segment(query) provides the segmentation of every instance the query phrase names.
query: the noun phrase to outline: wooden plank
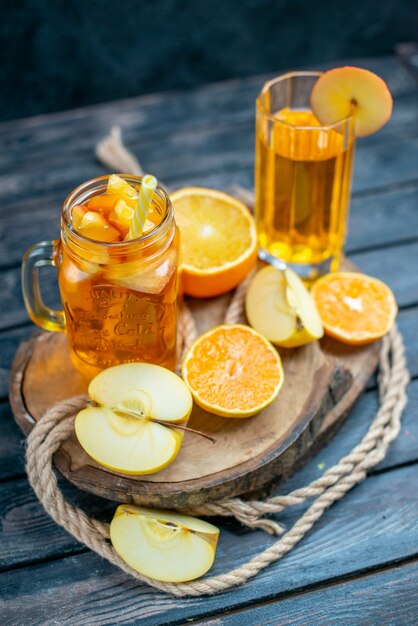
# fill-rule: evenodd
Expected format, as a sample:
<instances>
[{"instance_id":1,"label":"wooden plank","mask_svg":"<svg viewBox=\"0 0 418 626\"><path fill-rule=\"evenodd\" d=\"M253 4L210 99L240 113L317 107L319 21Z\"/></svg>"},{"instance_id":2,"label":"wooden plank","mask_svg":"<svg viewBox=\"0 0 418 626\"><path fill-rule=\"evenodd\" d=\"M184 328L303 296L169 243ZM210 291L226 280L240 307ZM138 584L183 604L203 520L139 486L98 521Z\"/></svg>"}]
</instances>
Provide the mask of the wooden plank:
<instances>
[{"instance_id":1,"label":"wooden plank","mask_svg":"<svg viewBox=\"0 0 418 626\"><path fill-rule=\"evenodd\" d=\"M54 620L64 622L76 619L79 626L90 625L96 616L98 606L107 623L127 623L148 626L183 622L191 618L205 617L216 612L225 612L256 601L262 602L315 585L355 575L367 570L416 556L418 541L418 499L411 497L411 486L416 478L416 465L371 477L329 510L310 535L283 560L271 566L253 580L229 593L216 596L190 599L174 599L139 585L93 553L87 553L1 574L3 624L11 624L12 617L18 611L20 622L28 626L35 623L52 624ZM274 541L260 532L234 531L232 527L225 527L222 532L213 574L224 571L226 563L230 567L237 566ZM290 522L291 514L285 513L280 518L286 523ZM77 609L75 613L73 599L77 596Z\"/></svg>"},{"instance_id":2,"label":"wooden plank","mask_svg":"<svg viewBox=\"0 0 418 626\"><path fill-rule=\"evenodd\" d=\"M1 333L0 331L0 401L4 400L7 396L11 369L11 364L18 346L20 342L34 332L34 326L29 323L26 326Z\"/></svg>"},{"instance_id":3,"label":"wooden plank","mask_svg":"<svg viewBox=\"0 0 418 626\"><path fill-rule=\"evenodd\" d=\"M374 250L353 254L350 258L365 272L377 276L387 283L393 290L400 306L409 306L418 303L418 273L411 273L410 268L418 265L418 242L413 242L408 244L396 245L386 248L383 252L379 250ZM20 268L13 268L0 272L0 291L2 295L0 330L10 328L15 325L27 322L28 318L21 293L21 285ZM56 282L56 271L52 268L44 268L45 275L41 270L41 284L45 301L51 306L59 308L59 297Z\"/></svg>"},{"instance_id":4,"label":"wooden plank","mask_svg":"<svg viewBox=\"0 0 418 626\"><path fill-rule=\"evenodd\" d=\"M2 528L0 532L0 571L18 565L33 563L50 558L63 557L88 550L61 527L54 522L45 512L31 488L26 478L0 483L0 492L2 496L0 507L0 518L2 522ZM91 515L104 520L111 519L115 508L114 504L108 501L78 490L64 480L60 479L61 488L68 499L74 501Z\"/></svg>"},{"instance_id":5,"label":"wooden plank","mask_svg":"<svg viewBox=\"0 0 418 626\"><path fill-rule=\"evenodd\" d=\"M349 231L347 246L347 252L361 248L386 245L408 241L413 237L418 237L418 213L416 209L418 202L418 182L404 189L386 190L362 197L354 197L351 204ZM60 206L62 199L57 193L52 193L45 198L27 198L22 200L18 211L11 206L1 217L0 231L3 235L0 240L0 267L6 268L19 264L26 249L38 241L59 238Z\"/></svg>"},{"instance_id":6,"label":"wooden plank","mask_svg":"<svg viewBox=\"0 0 418 626\"><path fill-rule=\"evenodd\" d=\"M28 316L23 301L21 290L21 276L20 267L15 267L0 273L0 288L2 295L0 318L0 329L10 329L19 324L24 324L28 322ZM43 298L47 305L53 308L61 308L60 303L58 290L56 270L49 267L40 270L42 288L41 289Z\"/></svg>"},{"instance_id":7,"label":"wooden plank","mask_svg":"<svg viewBox=\"0 0 418 626\"><path fill-rule=\"evenodd\" d=\"M122 103L118 102L89 109L47 116L0 125L0 132L5 148L0 156L0 195L7 203L19 201L22 197L38 194L41 198L50 188L60 190L62 199L75 186L88 178L98 175L103 171L95 160L94 145L114 123L120 123L125 128L127 145L144 161L144 165L164 180L178 186L197 178L202 185L209 174L226 172L229 179L232 169L253 168L253 154L254 100L262 81L259 76L247 81L236 81L213 86L192 92L151 96ZM413 82L396 60L378 64L397 100L392 119L382 131L359 142L357 166L362 189L373 180L381 182L382 172L370 179L361 177L365 170L360 160L360 151L399 141L399 146L384 150L382 158L386 161L392 153L404 160L403 166L409 165L404 174L408 181L413 174L413 155L404 157L405 149L404 141L413 136L417 139L417 105L418 91ZM389 180L393 181L394 172L402 173L404 167L389 167L387 173ZM376 64L367 62L363 65L372 67Z\"/></svg>"},{"instance_id":8,"label":"wooden plank","mask_svg":"<svg viewBox=\"0 0 418 626\"><path fill-rule=\"evenodd\" d=\"M0 405L0 429L1 433L0 444L0 480L9 479L14 477L23 475L25 470L24 465L24 459L25 441L13 418L9 404L3 401Z\"/></svg>"},{"instance_id":9,"label":"wooden plank","mask_svg":"<svg viewBox=\"0 0 418 626\"><path fill-rule=\"evenodd\" d=\"M414 237L418 237L418 185L414 185L400 190L385 190L369 196L361 197L353 197L351 205L347 244L346 248L349 255L361 248L365 249L403 242ZM382 250L382 255L386 254Z\"/></svg>"},{"instance_id":10,"label":"wooden plank","mask_svg":"<svg viewBox=\"0 0 418 626\"><path fill-rule=\"evenodd\" d=\"M216 417L194 406L190 422L192 427L214 435L216 442L185 436L180 456L170 468L149 476L121 476L103 469L82 450L75 437L71 436L61 447L54 460L58 470L75 485L98 495L124 502L130 501L143 506L183 509L199 506L208 501L235 496L262 488L274 478L286 478L305 462L312 448L318 449L328 441L328 434L332 435L364 388L376 368L379 355L379 346L375 344L356 350L347 351L336 360L333 354L334 342L308 344L303 349L282 354L286 384L278 399L252 419L241 423ZM24 432L28 433L47 408L64 398L87 392L87 386L71 364L66 336L59 334L41 333L36 338L22 344L14 362L10 390L10 401L17 421ZM193 302L197 327L202 331L221 322L225 312L226 301L222 297L210 311L200 302ZM51 372L50 363L56 364ZM327 427L322 427L326 417Z\"/></svg>"},{"instance_id":11,"label":"wooden plank","mask_svg":"<svg viewBox=\"0 0 418 626\"><path fill-rule=\"evenodd\" d=\"M254 150L255 91L249 101L244 103L240 99L241 86L235 98L234 92L220 93L220 104L202 101L199 112L188 111L188 107L181 104L182 94L178 99L176 109L183 116L173 124L167 124L167 119L161 124L143 126L143 116L138 108L137 114L130 117L129 123L124 126L124 140L131 150L161 177L175 179L182 173L211 170L216 159L222 162L227 147L228 153L233 152L237 161L242 166L251 164ZM0 154L0 168L6 188L1 190L2 195L11 190L15 174L25 171L32 174L33 182L37 183L35 173L48 167L48 178L51 170L62 169L65 174L64 163L98 166L94 154L94 146L111 128L98 123L100 118L92 117L82 123L71 117L71 111L65 127L65 133L56 128L54 124L46 122L42 128L44 144L38 145L36 138L19 140L19 128L6 144L12 144ZM418 116L418 89L412 93L396 98L393 114L388 124L377 133L358 141L358 150L417 136ZM219 114L219 106L225 99L227 103L225 115ZM5 198L7 202L16 201L16 194L21 195L22 187L16 188L14 198ZM155 115L158 109L150 108L147 115ZM209 112L209 117L202 116L202 109ZM179 161L172 158L177 149ZM215 150L221 144L223 151ZM243 154L243 147L250 148ZM51 164L51 153L54 157Z\"/></svg>"},{"instance_id":12,"label":"wooden plank","mask_svg":"<svg viewBox=\"0 0 418 626\"><path fill-rule=\"evenodd\" d=\"M50 557L63 556L69 553L73 554L79 552L84 548L59 526L52 521L45 513L36 496L29 486L26 480L15 480L0 485L5 497L1 504L1 511L2 527L0 549L0 569L9 568L14 565L24 562L31 562Z\"/></svg>"},{"instance_id":13,"label":"wooden plank","mask_svg":"<svg viewBox=\"0 0 418 626\"><path fill-rule=\"evenodd\" d=\"M358 254L353 254L351 258L361 269L364 272L381 279L389 285L393 290L399 306L409 306L418 302L418 274L410 271L412 267L418 267L418 242L390 247L381 251L377 250L362 252Z\"/></svg>"},{"instance_id":14,"label":"wooden plank","mask_svg":"<svg viewBox=\"0 0 418 626\"><path fill-rule=\"evenodd\" d=\"M418 561L397 567L308 593L293 596L285 600L200 621L193 623L203 626L320 626L335 624L349 624L355 626L370 624L417 626L418 600L416 591L418 586Z\"/></svg>"},{"instance_id":15,"label":"wooden plank","mask_svg":"<svg viewBox=\"0 0 418 626\"><path fill-rule=\"evenodd\" d=\"M57 526L42 510L26 480L22 479L0 484L0 519L13 521L13 533L10 523L0 529L0 567L6 568L15 565L19 565L65 554L71 550L71 546L76 550L80 548L77 542L73 540L63 531L59 531ZM319 452L316 457L288 481L278 492L285 493L305 485L315 479L344 456L359 442L366 432L378 406L377 392L368 392L357 403L346 422L330 443ZM409 390L409 402L404 414L401 433L396 441L392 444L387 456L374 472L390 471L400 465L418 461L418 425L415 408L418 401L418 379L411 383ZM0 453L3 458L0 468L0 478L11 477L24 470L23 463L24 443L19 432L9 426L14 423L9 412L0 410L0 427L4 435L0 444ZM107 514L111 515L116 505L102 499L77 490L63 480L61 483L72 499L90 513L106 519ZM41 521L32 525L24 524L25 515L30 508L33 519ZM228 527L239 533L240 525L228 523ZM258 545L262 545L263 539L261 534ZM54 541L50 541L50 535L54 535Z\"/></svg>"},{"instance_id":16,"label":"wooden plank","mask_svg":"<svg viewBox=\"0 0 418 626\"><path fill-rule=\"evenodd\" d=\"M253 177L254 155L254 123L237 123L224 127L213 125L207 129L200 129L168 135L157 141L146 144L142 143L140 151L136 151L145 169L152 172L166 184L177 187L192 183L223 188L238 182L243 173ZM27 161L21 158L17 169L15 162L1 168L0 185L0 197L3 201L12 198L15 203L21 198L35 195L41 198L52 190L61 190L63 199L74 187L88 179L103 174L103 170L94 157L94 140L87 150L77 150L75 154L63 153L55 154L52 161L50 154L39 155ZM353 191L362 191L372 188L381 188L386 185L414 180L418 177L416 164L418 159L418 131L407 126L402 133L394 127L373 140L358 141Z\"/></svg>"},{"instance_id":17,"label":"wooden plank","mask_svg":"<svg viewBox=\"0 0 418 626\"><path fill-rule=\"evenodd\" d=\"M317 454L313 460L287 481L281 492L287 492L310 483L339 461L343 457L348 454L366 433L378 408L378 394L374 391L364 395L355 406L346 422L335 436L332 441ZM418 422L416 418L416 408L418 400L418 381L414 380L408 387L408 403L402 418L402 424L400 433L395 441L391 445L385 458L371 473L377 473L389 470L404 464L418 462Z\"/></svg>"},{"instance_id":18,"label":"wooden plank","mask_svg":"<svg viewBox=\"0 0 418 626\"><path fill-rule=\"evenodd\" d=\"M0 158L14 158L22 153L49 152L56 153L61 150L65 151L71 142L88 145L94 136L104 134L113 124L119 124L125 129L128 136L132 136L137 128L142 139L157 135L165 135L169 130L193 128L199 126L219 124L231 121L245 120L254 115L254 101L263 83L284 71L278 71L271 74L213 83L194 90L160 93L63 112L6 122L0 125L0 136L5 149ZM393 95L398 98L416 93L416 83L393 55L363 59L351 59L346 63L359 65L378 73L387 83ZM91 129L92 134L79 133L81 127ZM322 65L323 70L330 67L334 64ZM343 60L337 64L344 64Z\"/></svg>"},{"instance_id":19,"label":"wooden plank","mask_svg":"<svg viewBox=\"0 0 418 626\"><path fill-rule=\"evenodd\" d=\"M0 332L0 400L5 399L8 393L8 385L10 374L11 363L15 352L20 342L36 331L36 327L32 324L28 323L28 325L21 328ZM401 331L404 335L410 372L414 376L418 375L418 311L415 307L401 312L398 319Z\"/></svg>"}]
</instances>

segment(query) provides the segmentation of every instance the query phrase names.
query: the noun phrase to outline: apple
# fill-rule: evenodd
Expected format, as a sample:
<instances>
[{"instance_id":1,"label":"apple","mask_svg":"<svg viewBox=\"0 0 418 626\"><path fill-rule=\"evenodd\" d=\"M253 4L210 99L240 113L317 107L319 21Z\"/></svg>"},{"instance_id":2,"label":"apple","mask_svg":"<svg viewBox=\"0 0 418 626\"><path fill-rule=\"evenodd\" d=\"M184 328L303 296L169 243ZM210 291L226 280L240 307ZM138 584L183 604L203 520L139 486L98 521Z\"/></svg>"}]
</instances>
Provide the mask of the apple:
<instances>
[{"instance_id":1,"label":"apple","mask_svg":"<svg viewBox=\"0 0 418 626\"><path fill-rule=\"evenodd\" d=\"M332 125L353 114L354 120L356 137L366 136L376 132L391 118L393 103L391 94L385 82L378 76L372 72L362 68L346 66L330 70L321 75L313 88L311 95L311 109L322 125Z\"/></svg>"},{"instance_id":2,"label":"apple","mask_svg":"<svg viewBox=\"0 0 418 626\"><path fill-rule=\"evenodd\" d=\"M76 436L83 449L98 463L110 469L121 473L134 475L154 473L169 465L178 454L183 438L183 432L175 427L177 423L180 429L186 426L192 407L192 396L182 379L172 372L160 366L144 363L128 363L109 368L101 372L90 382L88 390L90 405L76 415L75 426Z\"/></svg>"},{"instance_id":3,"label":"apple","mask_svg":"<svg viewBox=\"0 0 418 626\"><path fill-rule=\"evenodd\" d=\"M78 232L84 236L93 240L104 242L112 242L120 240L120 234L118 230L108 223L106 219L100 214L94 211L87 211L82 217L76 228Z\"/></svg>"},{"instance_id":4,"label":"apple","mask_svg":"<svg viewBox=\"0 0 418 626\"><path fill-rule=\"evenodd\" d=\"M126 200L127 201L132 200L136 201L138 194L137 190L132 186L123 178L117 174L113 174L108 177L107 193L116 195Z\"/></svg>"},{"instance_id":5,"label":"apple","mask_svg":"<svg viewBox=\"0 0 418 626\"><path fill-rule=\"evenodd\" d=\"M177 265L176 255L177 255L176 249L172 249L168 250L163 260L159 257L154 261L134 260L108 266L106 269L105 278L111 283L127 289L143 293L156 294L160 294L164 289L172 277Z\"/></svg>"},{"instance_id":6,"label":"apple","mask_svg":"<svg viewBox=\"0 0 418 626\"><path fill-rule=\"evenodd\" d=\"M211 567L214 561L220 530L208 522L186 515L160 510L155 510L129 505L121 505L117 508L110 526L110 537L113 547L122 559L135 570L144 575L157 580L167 582L183 582L193 580L205 574Z\"/></svg>"},{"instance_id":7,"label":"apple","mask_svg":"<svg viewBox=\"0 0 418 626\"><path fill-rule=\"evenodd\" d=\"M246 296L246 315L251 326L273 343L279 346L288 348L300 346L323 337L323 327L314 301L310 293L296 273L290 269L280 270L271 266L267 266L260 270L255 276L249 286Z\"/></svg>"}]
</instances>

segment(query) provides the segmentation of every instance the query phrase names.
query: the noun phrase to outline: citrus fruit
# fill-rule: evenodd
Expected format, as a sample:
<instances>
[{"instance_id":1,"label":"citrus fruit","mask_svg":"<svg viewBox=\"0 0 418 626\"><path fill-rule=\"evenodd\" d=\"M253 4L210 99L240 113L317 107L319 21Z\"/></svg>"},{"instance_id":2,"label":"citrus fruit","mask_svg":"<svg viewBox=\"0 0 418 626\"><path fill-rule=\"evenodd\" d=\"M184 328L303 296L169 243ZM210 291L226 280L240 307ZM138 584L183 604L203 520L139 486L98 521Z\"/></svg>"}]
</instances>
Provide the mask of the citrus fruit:
<instances>
[{"instance_id":1,"label":"citrus fruit","mask_svg":"<svg viewBox=\"0 0 418 626\"><path fill-rule=\"evenodd\" d=\"M194 187L179 189L170 196L174 207L176 222L180 230L183 262L183 287L186 294L197 297L211 297L229 291L239 284L255 264L257 257L257 236L254 220L246 206L238 200L228 194L211 189Z\"/></svg>"},{"instance_id":2,"label":"citrus fruit","mask_svg":"<svg viewBox=\"0 0 418 626\"><path fill-rule=\"evenodd\" d=\"M182 367L183 379L190 390L196 403L209 412L225 417L242 418L254 415L273 402L280 390L284 379L284 375L280 357L272 345L260 334L248 326L238 324L218 326L197 338L186 353Z\"/></svg>"},{"instance_id":3,"label":"citrus fruit","mask_svg":"<svg viewBox=\"0 0 418 626\"><path fill-rule=\"evenodd\" d=\"M362 68L346 66L330 70L321 75L313 88L311 95L311 108L321 124L330 125L347 118L350 114L354 116L356 137L366 136L376 132L389 120L392 112L393 103L391 94L385 82L378 76L372 72Z\"/></svg>"},{"instance_id":4,"label":"citrus fruit","mask_svg":"<svg viewBox=\"0 0 418 626\"><path fill-rule=\"evenodd\" d=\"M246 315L251 326L273 343L280 346L289 348L303 345L320 338L324 335L320 318L314 301L310 293L296 273L289 268L283 271L271 266L266 266L259 271L252 280L248 288L246 296Z\"/></svg>"},{"instance_id":5,"label":"citrus fruit","mask_svg":"<svg viewBox=\"0 0 418 626\"><path fill-rule=\"evenodd\" d=\"M397 306L395 298L389 287L379 280L361 273L346 272L325 275L315 283L312 289L312 294L317 306L326 334L344 343L352 345L363 345L379 339L389 331L395 319L397 312Z\"/></svg>"}]
</instances>

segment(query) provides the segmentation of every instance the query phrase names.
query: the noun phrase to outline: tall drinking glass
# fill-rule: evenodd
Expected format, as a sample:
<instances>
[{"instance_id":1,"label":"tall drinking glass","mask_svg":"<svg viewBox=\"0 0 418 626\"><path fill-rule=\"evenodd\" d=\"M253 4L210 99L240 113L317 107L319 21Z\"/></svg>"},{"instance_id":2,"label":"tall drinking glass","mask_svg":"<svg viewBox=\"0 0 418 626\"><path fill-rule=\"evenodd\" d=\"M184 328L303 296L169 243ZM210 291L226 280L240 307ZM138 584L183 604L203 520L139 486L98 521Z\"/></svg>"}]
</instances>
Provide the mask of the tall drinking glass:
<instances>
[{"instance_id":1,"label":"tall drinking glass","mask_svg":"<svg viewBox=\"0 0 418 626\"><path fill-rule=\"evenodd\" d=\"M265 84L256 102L256 157L255 180L256 201L255 210L259 239L261 258L279 267L290 264L303 278L311 279L338 268L343 252L348 214L355 143L353 117L347 117L330 126L321 126L310 109L310 96L313 86L320 76L320 72L296 72L283 75Z\"/></svg>"}]
</instances>

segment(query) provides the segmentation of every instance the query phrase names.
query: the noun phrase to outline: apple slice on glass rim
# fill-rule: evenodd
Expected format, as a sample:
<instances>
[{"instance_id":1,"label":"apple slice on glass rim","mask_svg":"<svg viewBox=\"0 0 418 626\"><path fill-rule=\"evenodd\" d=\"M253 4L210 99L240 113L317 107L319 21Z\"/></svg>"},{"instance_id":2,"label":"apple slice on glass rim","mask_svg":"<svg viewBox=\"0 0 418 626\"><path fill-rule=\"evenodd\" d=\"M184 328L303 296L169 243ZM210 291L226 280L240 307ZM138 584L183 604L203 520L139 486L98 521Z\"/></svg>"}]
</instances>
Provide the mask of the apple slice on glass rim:
<instances>
[{"instance_id":1,"label":"apple slice on glass rim","mask_svg":"<svg viewBox=\"0 0 418 626\"><path fill-rule=\"evenodd\" d=\"M322 125L332 125L352 115L354 119L356 137L362 137L375 133L387 123L391 116L393 105L392 96L385 82L378 76L372 72L362 68L346 66L332 69L322 74L314 85L311 95L311 109Z\"/></svg>"}]
</instances>

